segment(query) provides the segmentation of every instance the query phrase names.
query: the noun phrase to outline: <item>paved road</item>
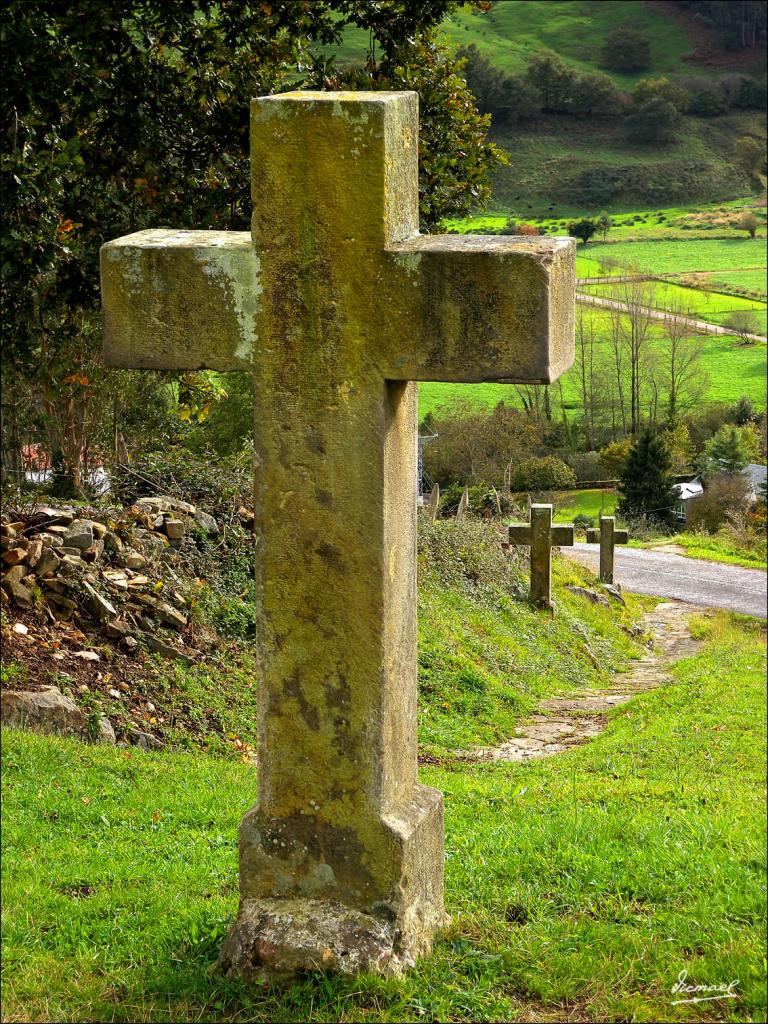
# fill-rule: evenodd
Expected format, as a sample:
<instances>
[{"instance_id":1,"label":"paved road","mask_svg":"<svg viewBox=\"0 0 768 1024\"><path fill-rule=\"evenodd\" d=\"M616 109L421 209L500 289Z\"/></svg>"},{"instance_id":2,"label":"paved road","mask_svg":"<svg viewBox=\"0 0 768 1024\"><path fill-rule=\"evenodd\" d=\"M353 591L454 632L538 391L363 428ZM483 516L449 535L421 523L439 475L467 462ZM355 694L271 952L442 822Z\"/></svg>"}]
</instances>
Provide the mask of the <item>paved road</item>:
<instances>
[{"instance_id":1,"label":"paved road","mask_svg":"<svg viewBox=\"0 0 768 1024\"><path fill-rule=\"evenodd\" d=\"M676 554L637 548L616 547L615 552L615 577L625 591L674 598L695 604L724 609L765 618L767 601L766 574L763 570L693 559ZM571 548L561 548L563 553L597 570L599 557L599 546L578 542Z\"/></svg>"},{"instance_id":2,"label":"paved road","mask_svg":"<svg viewBox=\"0 0 768 1024\"><path fill-rule=\"evenodd\" d=\"M639 306L635 309L651 319L676 322L700 332L722 336L735 334L733 329L688 317L669 313L659 309L643 306ZM577 292L576 299L580 302L595 306L627 312L629 308L628 303L621 301L608 299L583 292ZM766 342L766 337L752 333L744 335L745 340L757 342Z\"/></svg>"}]
</instances>

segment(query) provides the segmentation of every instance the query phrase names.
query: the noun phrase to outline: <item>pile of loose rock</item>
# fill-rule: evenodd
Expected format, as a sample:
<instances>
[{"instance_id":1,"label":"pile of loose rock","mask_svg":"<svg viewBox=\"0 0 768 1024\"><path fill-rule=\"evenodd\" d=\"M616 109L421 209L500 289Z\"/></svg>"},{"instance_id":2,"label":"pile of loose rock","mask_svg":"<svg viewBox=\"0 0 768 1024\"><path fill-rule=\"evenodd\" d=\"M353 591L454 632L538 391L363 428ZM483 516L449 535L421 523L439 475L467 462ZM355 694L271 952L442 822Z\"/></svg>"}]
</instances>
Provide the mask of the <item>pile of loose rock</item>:
<instances>
[{"instance_id":1,"label":"pile of loose rock","mask_svg":"<svg viewBox=\"0 0 768 1024\"><path fill-rule=\"evenodd\" d=\"M214 538L220 531L216 519L186 502L167 496L140 498L133 506L115 513L114 518L86 516L84 510L36 506L18 519L4 514L0 526L0 546L3 569L0 592L3 604L40 608L51 622L76 620L86 625L100 625L108 636L129 638L137 629L150 630L159 625L181 631L188 623L188 601L172 581L180 579L173 571L186 546L196 544L195 534Z\"/></svg>"}]
</instances>

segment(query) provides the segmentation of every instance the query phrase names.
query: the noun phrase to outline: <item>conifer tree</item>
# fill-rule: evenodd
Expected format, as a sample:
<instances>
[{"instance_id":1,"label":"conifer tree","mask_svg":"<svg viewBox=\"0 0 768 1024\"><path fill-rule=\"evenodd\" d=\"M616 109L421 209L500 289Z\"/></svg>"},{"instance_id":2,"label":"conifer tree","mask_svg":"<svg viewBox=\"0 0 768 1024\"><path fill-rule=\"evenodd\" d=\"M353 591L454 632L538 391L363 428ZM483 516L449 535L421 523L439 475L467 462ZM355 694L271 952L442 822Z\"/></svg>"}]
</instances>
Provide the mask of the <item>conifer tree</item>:
<instances>
[{"instance_id":1,"label":"conifer tree","mask_svg":"<svg viewBox=\"0 0 768 1024\"><path fill-rule=\"evenodd\" d=\"M672 526L675 521L674 507L677 503L673 478L670 472L670 457L663 440L648 427L639 437L631 449L620 478L618 512L625 517L635 517L646 515L649 519Z\"/></svg>"}]
</instances>

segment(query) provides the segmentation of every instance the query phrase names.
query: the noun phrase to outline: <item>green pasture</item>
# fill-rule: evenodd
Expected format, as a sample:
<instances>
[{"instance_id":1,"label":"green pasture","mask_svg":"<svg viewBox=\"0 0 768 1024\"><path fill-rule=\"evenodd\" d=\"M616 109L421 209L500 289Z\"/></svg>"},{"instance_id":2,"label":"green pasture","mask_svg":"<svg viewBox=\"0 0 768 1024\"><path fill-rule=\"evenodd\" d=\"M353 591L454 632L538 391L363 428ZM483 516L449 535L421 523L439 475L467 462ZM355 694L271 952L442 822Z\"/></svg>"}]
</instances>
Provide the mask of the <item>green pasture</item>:
<instances>
[{"instance_id":1,"label":"green pasture","mask_svg":"<svg viewBox=\"0 0 768 1024\"><path fill-rule=\"evenodd\" d=\"M758 270L766 268L766 244L763 238L751 239L743 235L739 237L718 239L692 238L688 240L670 240L600 243L590 243L587 248L589 257L599 261L605 258L618 262L636 271L659 273L691 273L709 271L729 271Z\"/></svg>"},{"instance_id":2,"label":"green pasture","mask_svg":"<svg viewBox=\"0 0 768 1024\"><path fill-rule=\"evenodd\" d=\"M745 346L734 336L702 335L701 367L707 381L703 401L732 403L747 395L758 408L766 408L766 369L768 365L768 349L764 341ZM469 402L479 408L492 408L500 401L520 408L522 404L514 385L485 383L471 384L425 382L420 384L419 409L421 417L458 401ZM580 408L580 386L577 368L573 367L550 387L550 396L557 415L559 411L561 386L566 409L572 414ZM578 309L593 323L598 353L608 364L610 357L609 313L581 304ZM664 325L659 321L651 326L652 343L660 356L663 352Z\"/></svg>"},{"instance_id":3,"label":"green pasture","mask_svg":"<svg viewBox=\"0 0 768 1024\"><path fill-rule=\"evenodd\" d=\"M613 488L594 488L569 491L556 492L553 496L553 500L555 507L555 520L561 522L570 522L579 514L588 516L593 519L597 527L600 515L614 515L618 496Z\"/></svg>"},{"instance_id":4,"label":"green pasture","mask_svg":"<svg viewBox=\"0 0 768 1024\"><path fill-rule=\"evenodd\" d=\"M599 65L601 44L612 28L629 22L648 35L651 41L652 68L642 73L628 74L607 71L619 85L630 88L637 79L647 75L679 71L681 56L691 50L691 42L683 28L660 12L649 6L639 6L631 0L615 0L607 4L599 0L552 0L547 3L516 0L516 2L497 2L486 12L462 8L443 24L441 31L442 38L458 47L473 45L497 67L509 73L523 70L530 55L544 48L554 49L570 65L586 71L603 70ZM369 33L351 26L345 30L343 43L332 50L341 66L364 62L369 42Z\"/></svg>"},{"instance_id":5,"label":"green pasture","mask_svg":"<svg viewBox=\"0 0 768 1024\"><path fill-rule=\"evenodd\" d=\"M644 288L648 305L658 309L672 311L716 324L723 324L736 311L748 311L755 316L757 333L766 334L766 303L749 298L693 288L663 281L650 281ZM622 301L632 287L615 284L586 285L583 289L587 293Z\"/></svg>"},{"instance_id":6,"label":"green pasture","mask_svg":"<svg viewBox=\"0 0 768 1024\"><path fill-rule=\"evenodd\" d=\"M707 286L737 292L757 293L765 297L768 289L768 280L765 270L734 270L730 271L713 273L706 281Z\"/></svg>"}]
</instances>

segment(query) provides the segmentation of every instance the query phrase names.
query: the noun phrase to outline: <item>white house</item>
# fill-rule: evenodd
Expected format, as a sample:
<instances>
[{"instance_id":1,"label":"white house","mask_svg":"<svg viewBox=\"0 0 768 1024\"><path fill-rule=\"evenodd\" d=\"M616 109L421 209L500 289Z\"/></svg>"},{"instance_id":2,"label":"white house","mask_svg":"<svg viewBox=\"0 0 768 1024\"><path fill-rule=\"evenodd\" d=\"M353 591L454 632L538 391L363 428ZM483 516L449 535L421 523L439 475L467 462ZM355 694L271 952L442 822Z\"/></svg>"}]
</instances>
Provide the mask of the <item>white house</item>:
<instances>
[{"instance_id":1,"label":"white house","mask_svg":"<svg viewBox=\"0 0 768 1024\"><path fill-rule=\"evenodd\" d=\"M765 483L768 470L765 465L757 464L748 464L742 472L749 484L750 489L748 495L750 502L756 502L762 495L762 489Z\"/></svg>"},{"instance_id":2,"label":"white house","mask_svg":"<svg viewBox=\"0 0 768 1024\"><path fill-rule=\"evenodd\" d=\"M697 476L691 480L675 484L673 488L677 496L677 503L675 509L676 516L679 523L686 523L688 515L688 504L691 500L701 496L704 492L704 488L700 478Z\"/></svg>"}]
</instances>

